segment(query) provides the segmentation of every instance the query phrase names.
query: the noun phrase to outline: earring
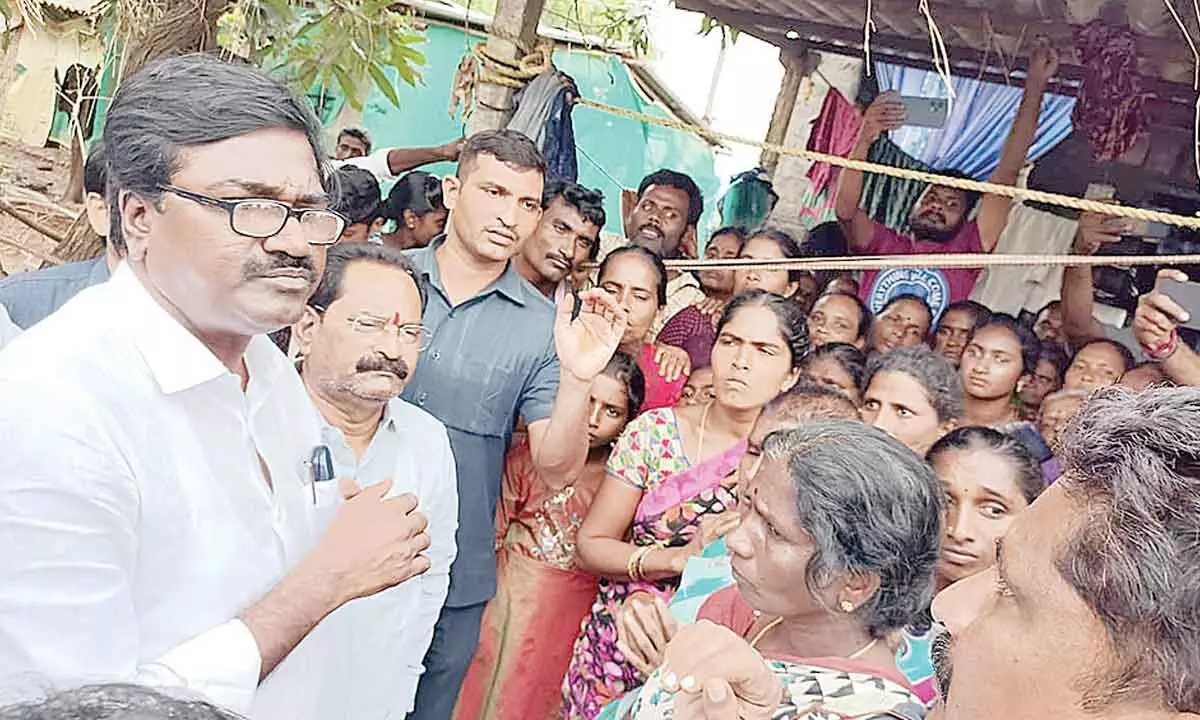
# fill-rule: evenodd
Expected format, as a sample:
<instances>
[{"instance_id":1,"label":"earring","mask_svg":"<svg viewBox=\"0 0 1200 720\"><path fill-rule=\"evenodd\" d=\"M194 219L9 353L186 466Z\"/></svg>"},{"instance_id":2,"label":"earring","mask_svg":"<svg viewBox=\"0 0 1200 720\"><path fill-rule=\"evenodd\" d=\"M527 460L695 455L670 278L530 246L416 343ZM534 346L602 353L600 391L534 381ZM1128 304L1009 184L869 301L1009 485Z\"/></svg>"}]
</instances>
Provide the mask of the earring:
<instances>
[{"instance_id":1,"label":"earring","mask_svg":"<svg viewBox=\"0 0 1200 720\"><path fill-rule=\"evenodd\" d=\"M841 611L848 614L853 613L856 609L852 602L846 600L842 600L839 605Z\"/></svg>"}]
</instances>

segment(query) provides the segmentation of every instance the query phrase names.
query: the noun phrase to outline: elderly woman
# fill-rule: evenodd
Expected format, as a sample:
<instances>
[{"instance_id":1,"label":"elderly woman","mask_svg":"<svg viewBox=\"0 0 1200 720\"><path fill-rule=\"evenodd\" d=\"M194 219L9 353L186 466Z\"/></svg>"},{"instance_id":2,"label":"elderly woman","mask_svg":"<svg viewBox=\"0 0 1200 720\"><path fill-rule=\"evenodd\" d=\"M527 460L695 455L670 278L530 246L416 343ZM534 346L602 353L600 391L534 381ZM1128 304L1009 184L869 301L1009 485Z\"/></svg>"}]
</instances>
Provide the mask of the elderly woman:
<instances>
[{"instance_id":1,"label":"elderly woman","mask_svg":"<svg viewBox=\"0 0 1200 720\"><path fill-rule=\"evenodd\" d=\"M693 715L705 696L735 694L745 706L737 717L808 717L814 707L820 707L820 717L924 717L924 705L899 669L888 639L921 616L931 599L942 521L942 491L931 469L918 456L881 431L855 422L834 420L814 422L767 437L761 466L745 484L740 507L741 525L727 537L736 586L715 593L703 606L697 624L676 628L665 622L666 650L640 660L657 667L643 687L623 701L614 717L646 720ZM756 653L769 664L749 692L726 684L728 663Z\"/></svg>"}]
</instances>

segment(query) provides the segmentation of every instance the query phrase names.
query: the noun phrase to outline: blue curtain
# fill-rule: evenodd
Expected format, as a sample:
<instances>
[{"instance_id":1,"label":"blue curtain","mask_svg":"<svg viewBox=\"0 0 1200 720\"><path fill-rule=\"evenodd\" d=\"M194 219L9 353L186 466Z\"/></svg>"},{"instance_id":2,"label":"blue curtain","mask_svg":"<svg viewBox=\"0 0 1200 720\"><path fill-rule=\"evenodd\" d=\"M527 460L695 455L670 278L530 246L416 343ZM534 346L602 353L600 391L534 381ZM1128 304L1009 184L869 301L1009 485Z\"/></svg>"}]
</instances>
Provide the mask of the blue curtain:
<instances>
[{"instance_id":1,"label":"blue curtain","mask_svg":"<svg viewBox=\"0 0 1200 720\"><path fill-rule=\"evenodd\" d=\"M906 128L890 133L891 140L915 159L935 169L956 169L981 180L987 179L998 163L1001 151L1015 117L1022 95L1022 88L954 76L955 97L951 115L945 127L940 129ZM946 89L940 76L933 72L879 62L875 65L880 91L895 91L907 96L946 97ZM1029 157L1033 161L1046 153L1069 135L1072 128L1071 116L1075 98L1048 93L1044 98L1039 127Z\"/></svg>"}]
</instances>

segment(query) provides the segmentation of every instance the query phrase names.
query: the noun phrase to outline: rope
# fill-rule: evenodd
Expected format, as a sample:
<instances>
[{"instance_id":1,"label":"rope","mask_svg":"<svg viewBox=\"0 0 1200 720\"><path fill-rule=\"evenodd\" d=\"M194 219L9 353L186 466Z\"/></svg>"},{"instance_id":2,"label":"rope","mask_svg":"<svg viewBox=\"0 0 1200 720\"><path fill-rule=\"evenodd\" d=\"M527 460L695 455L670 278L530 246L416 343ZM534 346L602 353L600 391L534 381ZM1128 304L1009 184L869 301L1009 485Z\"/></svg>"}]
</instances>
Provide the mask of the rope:
<instances>
[{"instance_id":1,"label":"rope","mask_svg":"<svg viewBox=\"0 0 1200 720\"><path fill-rule=\"evenodd\" d=\"M891 256L867 256L824 258L747 259L666 260L664 265L673 270L745 269L851 271L897 268L967 268L1029 266L1175 266L1200 264L1200 254L1154 256L1074 255L1053 256L1014 254L914 254Z\"/></svg>"},{"instance_id":2,"label":"rope","mask_svg":"<svg viewBox=\"0 0 1200 720\"><path fill-rule=\"evenodd\" d=\"M1026 200L1105 215L1146 221L1193 229L1200 229L1200 218L1147 209L1112 204L1030 189L952 177L945 177L932 173L849 159L839 156L754 140L697 126L671 119L657 117L584 98L578 98L576 103L599 111L658 126L691 133L720 144L731 143L750 146L775 153L828 164L852 170L877 174L974 192L997 195L1020 200Z\"/></svg>"},{"instance_id":3,"label":"rope","mask_svg":"<svg viewBox=\"0 0 1200 720\"><path fill-rule=\"evenodd\" d=\"M480 42L473 49L473 54L481 62L483 70L479 77L478 82L494 84L515 89L522 89L527 82L550 69L551 65L551 53L544 47L539 47L527 53L516 63L508 61L493 54L487 49L486 43ZM506 37L500 37L516 45L515 41Z\"/></svg>"}]
</instances>

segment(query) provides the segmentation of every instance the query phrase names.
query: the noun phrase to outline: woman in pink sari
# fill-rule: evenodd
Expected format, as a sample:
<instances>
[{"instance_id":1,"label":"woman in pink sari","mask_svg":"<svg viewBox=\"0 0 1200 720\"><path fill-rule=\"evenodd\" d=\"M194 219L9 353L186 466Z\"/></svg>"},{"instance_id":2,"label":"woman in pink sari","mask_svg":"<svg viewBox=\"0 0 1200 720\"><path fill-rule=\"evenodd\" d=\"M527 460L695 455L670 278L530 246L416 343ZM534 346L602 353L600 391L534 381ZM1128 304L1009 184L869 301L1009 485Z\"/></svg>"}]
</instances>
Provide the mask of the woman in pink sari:
<instances>
[{"instance_id":1,"label":"woman in pink sari","mask_svg":"<svg viewBox=\"0 0 1200 720\"><path fill-rule=\"evenodd\" d=\"M637 414L644 397L644 379L633 358L618 351L590 390L589 441L591 449L587 463L576 478L547 478L536 471L527 438L515 443L507 457L497 524L498 589L484 613L479 645L466 677L455 712L456 720L518 720L555 717L562 703L561 686L580 621L587 615L598 584L595 576L579 570L576 560L576 534L604 477L606 461L615 440Z\"/></svg>"},{"instance_id":2,"label":"woman in pink sari","mask_svg":"<svg viewBox=\"0 0 1200 720\"><path fill-rule=\"evenodd\" d=\"M625 599L638 592L670 600L686 561L736 521L736 470L746 447L746 439L763 407L798 380L800 362L808 348L806 321L800 307L780 296L758 291L733 299L720 320L712 361L716 399L708 404L648 411L628 426L609 459L607 475L578 535L578 559L580 567L601 577L599 590L577 641L564 687L565 717L575 720L594 720L604 705L642 683L643 678L618 650L614 617Z\"/></svg>"}]
</instances>

